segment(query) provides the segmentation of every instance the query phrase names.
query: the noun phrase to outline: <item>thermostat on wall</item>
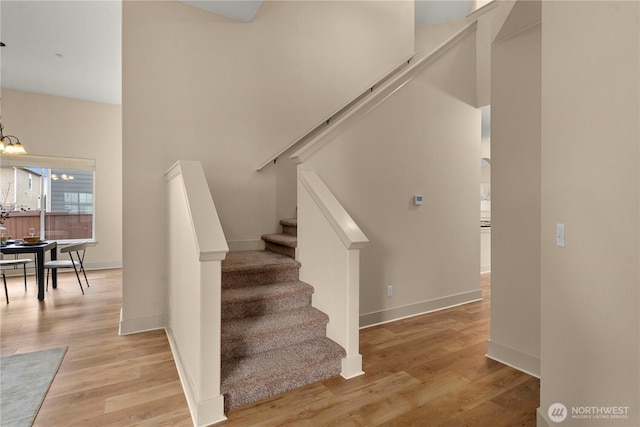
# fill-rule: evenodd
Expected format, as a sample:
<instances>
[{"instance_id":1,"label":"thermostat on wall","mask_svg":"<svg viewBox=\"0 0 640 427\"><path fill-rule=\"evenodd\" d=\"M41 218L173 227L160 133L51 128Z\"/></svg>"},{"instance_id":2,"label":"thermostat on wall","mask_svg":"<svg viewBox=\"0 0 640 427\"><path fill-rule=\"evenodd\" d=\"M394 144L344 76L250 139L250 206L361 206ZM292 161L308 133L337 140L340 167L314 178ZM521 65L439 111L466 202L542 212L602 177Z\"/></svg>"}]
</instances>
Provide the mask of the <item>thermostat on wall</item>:
<instances>
[{"instance_id":1,"label":"thermostat on wall","mask_svg":"<svg viewBox=\"0 0 640 427\"><path fill-rule=\"evenodd\" d=\"M422 205L423 203L423 196L421 195L414 195L414 205Z\"/></svg>"}]
</instances>

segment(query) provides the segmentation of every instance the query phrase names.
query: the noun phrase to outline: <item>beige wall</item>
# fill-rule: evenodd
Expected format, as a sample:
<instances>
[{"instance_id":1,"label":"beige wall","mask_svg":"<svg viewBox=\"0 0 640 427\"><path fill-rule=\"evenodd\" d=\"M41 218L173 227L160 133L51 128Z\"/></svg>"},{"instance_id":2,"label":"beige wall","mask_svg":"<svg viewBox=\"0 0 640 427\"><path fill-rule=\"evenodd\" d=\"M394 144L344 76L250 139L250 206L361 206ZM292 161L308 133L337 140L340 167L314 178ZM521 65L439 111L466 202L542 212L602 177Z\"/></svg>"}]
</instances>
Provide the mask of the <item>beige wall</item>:
<instances>
[{"instance_id":1,"label":"beige wall","mask_svg":"<svg viewBox=\"0 0 640 427\"><path fill-rule=\"evenodd\" d=\"M315 170L343 205L370 241L360 253L360 324L365 325L395 319L480 297L478 263L480 259L478 192L480 172L480 111L469 105L475 98L475 34L473 32L412 80L361 119L346 126L335 138L304 163L305 169ZM424 195L424 203L420 208L413 205L414 194ZM386 297L387 285L393 285L393 297Z\"/></svg>"},{"instance_id":2,"label":"beige wall","mask_svg":"<svg viewBox=\"0 0 640 427\"><path fill-rule=\"evenodd\" d=\"M640 426L639 405L640 323L639 313L640 261L640 3L623 1L581 2L542 2L542 285L541 398L540 415L546 418L546 425L556 425L546 416L550 404L563 403L570 412L572 406L630 406L629 418L625 420L565 420L561 426ZM565 248L555 246L555 225L565 223Z\"/></svg>"},{"instance_id":3,"label":"beige wall","mask_svg":"<svg viewBox=\"0 0 640 427\"><path fill-rule=\"evenodd\" d=\"M501 0L487 7L484 12L479 12L478 20L477 39L477 103L476 105L480 107L491 104L491 46L498 33L502 27L506 18L516 2L512 0Z\"/></svg>"},{"instance_id":4,"label":"beige wall","mask_svg":"<svg viewBox=\"0 0 640 427\"><path fill-rule=\"evenodd\" d=\"M2 120L6 130L18 136L30 155L36 155L95 159L96 235L97 245L86 252L88 267L118 267L122 265L122 178L121 155L122 151L121 116L122 110L120 106L24 92L2 88Z\"/></svg>"},{"instance_id":5,"label":"beige wall","mask_svg":"<svg viewBox=\"0 0 640 427\"><path fill-rule=\"evenodd\" d=\"M384 75L398 66L413 52L413 3L403 1L306 2L268 1L263 4L252 23L242 23L177 2L165 1L151 2L124 2L123 9L123 170L126 186L124 190L124 318L140 320L141 329L162 324L165 307L165 198L164 173L177 159L202 160L227 239L231 241L255 240L263 233L276 231L278 217L295 215L295 168L289 167L284 157L261 173L254 169L270 156L325 119ZM141 252L135 245L151 236L157 243ZM174 143L183 148L182 152L174 151Z\"/></svg>"},{"instance_id":6,"label":"beige wall","mask_svg":"<svg viewBox=\"0 0 640 427\"><path fill-rule=\"evenodd\" d=\"M540 251L541 155L540 128L541 82L541 28L539 24L497 42L492 45L491 120L491 160L492 222L491 285L492 291L490 340L487 351L489 356L539 376L540 340Z\"/></svg>"},{"instance_id":7,"label":"beige wall","mask_svg":"<svg viewBox=\"0 0 640 427\"><path fill-rule=\"evenodd\" d=\"M461 20L441 22L432 24L422 25L415 28L415 49L417 54L416 59L417 59L430 53L436 48L443 43L466 25L466 20Z\"/></svg>"}]
</instances>

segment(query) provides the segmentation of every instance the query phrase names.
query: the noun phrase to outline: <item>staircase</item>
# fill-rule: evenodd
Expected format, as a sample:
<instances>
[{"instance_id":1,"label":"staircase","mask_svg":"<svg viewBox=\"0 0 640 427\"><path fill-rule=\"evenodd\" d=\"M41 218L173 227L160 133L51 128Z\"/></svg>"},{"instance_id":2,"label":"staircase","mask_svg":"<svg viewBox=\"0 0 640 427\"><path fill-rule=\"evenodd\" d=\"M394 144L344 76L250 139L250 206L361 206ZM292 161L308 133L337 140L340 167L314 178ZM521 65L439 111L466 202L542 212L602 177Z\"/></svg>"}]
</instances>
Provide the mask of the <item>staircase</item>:
<instances>
[{"instance_id":1,"label":"staircase","mask_svg":"<svg viewBox=\"0 0 640 427\"><path fill-rule=\"evenodd\" d=\"M280 220L284 233L261 236L265 243L265 251L252 251L230 252L222 263L221 393L225 395L225 411L339 374L341 370L341 361L345 356L345 350L337 344L326 337L326 325L329 321L328 316L311 306L313 287L299 280L300 263L294 260L297 241L297 224L295 219Z\"/></svg>"}]
</instances>

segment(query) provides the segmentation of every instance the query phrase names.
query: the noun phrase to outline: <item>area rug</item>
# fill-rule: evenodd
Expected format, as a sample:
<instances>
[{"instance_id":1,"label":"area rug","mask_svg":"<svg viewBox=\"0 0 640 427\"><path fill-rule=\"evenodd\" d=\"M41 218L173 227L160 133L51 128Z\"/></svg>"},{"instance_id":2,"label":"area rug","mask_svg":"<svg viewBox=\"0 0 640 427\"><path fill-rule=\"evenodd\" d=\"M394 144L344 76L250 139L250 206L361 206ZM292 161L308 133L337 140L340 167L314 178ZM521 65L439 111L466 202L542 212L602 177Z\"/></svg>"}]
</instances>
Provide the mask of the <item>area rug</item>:
<instances>
[{"instance_id":1,"label":"area rug","mask_svg":"<svg viewBox=\"0 0 640 427\"><path fill-rule=\"evenodd\" d=\"M67 346L52 349L0 357L0 426L5 427L28 427L32 425L67 350Z\"/></svg>"}]
</instances>

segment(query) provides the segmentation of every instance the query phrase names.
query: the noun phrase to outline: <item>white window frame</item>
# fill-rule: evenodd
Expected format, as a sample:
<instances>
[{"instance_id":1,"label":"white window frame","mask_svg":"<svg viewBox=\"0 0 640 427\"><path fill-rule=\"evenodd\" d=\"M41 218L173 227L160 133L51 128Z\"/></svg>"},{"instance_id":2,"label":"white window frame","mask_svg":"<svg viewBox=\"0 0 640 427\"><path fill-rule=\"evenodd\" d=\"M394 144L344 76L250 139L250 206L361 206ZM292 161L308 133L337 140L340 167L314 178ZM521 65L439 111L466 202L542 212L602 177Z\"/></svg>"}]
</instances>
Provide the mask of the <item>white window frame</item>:
<instances>
[{"instance_id":1,"label":"white window frame","mask_svg":"<svg viewBox=\"0 0 640 427\"><path fill-rule=\"evenodd\" d=\"M47 202L47 193L49 193L51 188L51 169L73 169L93 172L93 192L92 225L91 239L54 239L62 244L80 241L87 241L94 244L97 240L96 233L96 223L97 219L96 214L96 196L95 167L96 163L94 159L90 159L27 155L18 156L0 155L0 163L3 167L30 168L49 169L46 180L43 178L43 182L40 195L42 201L41 205L40 226L41 234L45 229L45 213L50 210L50 203Z\"/></svg>"}]
</instances>

